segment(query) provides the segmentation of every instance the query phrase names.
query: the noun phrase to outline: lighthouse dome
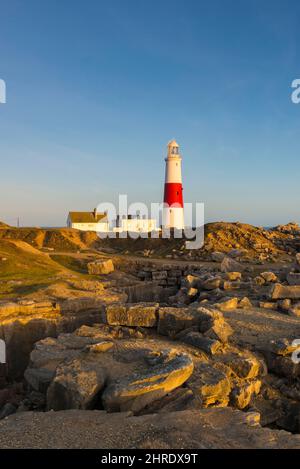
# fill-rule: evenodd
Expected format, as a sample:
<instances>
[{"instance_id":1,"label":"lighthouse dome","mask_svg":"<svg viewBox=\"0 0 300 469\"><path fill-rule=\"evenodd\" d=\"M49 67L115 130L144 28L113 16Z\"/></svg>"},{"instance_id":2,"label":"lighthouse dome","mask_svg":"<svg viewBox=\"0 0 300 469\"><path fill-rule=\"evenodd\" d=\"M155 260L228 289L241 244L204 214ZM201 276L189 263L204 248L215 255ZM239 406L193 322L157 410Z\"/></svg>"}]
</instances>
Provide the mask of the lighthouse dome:
<instances>
[{"instance_id":1,"label":"lighthouse dome","mask_svg":"<svg viewBox=\"0 0 300 469\"><path fill-rule=\"evenodd\" d=\"M179 147L178 142L177 144L176 140L171 140L170 142L169 140L168 147Z\"/></svg>"}]
</instances>

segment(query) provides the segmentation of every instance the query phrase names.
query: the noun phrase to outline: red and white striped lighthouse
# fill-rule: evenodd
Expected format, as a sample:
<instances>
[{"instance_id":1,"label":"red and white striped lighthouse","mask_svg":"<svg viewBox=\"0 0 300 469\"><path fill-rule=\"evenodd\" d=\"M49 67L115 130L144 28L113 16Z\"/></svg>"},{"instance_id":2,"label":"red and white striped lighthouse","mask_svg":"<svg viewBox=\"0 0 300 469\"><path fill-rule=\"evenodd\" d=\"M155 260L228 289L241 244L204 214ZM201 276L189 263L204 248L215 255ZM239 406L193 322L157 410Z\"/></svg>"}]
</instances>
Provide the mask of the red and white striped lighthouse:
<instances>
[{"instance_id":1,"label":"red and white striped lighthouse","mask_svg":"<svg viewBox=\"0 0 300 469\"><path fill-rule=\"evenodd\" d=\"M164 195L163 222L163 227L167 228L184 229L184 212L182 186L181 163L181 157L179 153L179 146L175 140L173 140L168 143L168 151L167 158L165 158L166 164L165 176Z\"/></svg>"}]
</instances>

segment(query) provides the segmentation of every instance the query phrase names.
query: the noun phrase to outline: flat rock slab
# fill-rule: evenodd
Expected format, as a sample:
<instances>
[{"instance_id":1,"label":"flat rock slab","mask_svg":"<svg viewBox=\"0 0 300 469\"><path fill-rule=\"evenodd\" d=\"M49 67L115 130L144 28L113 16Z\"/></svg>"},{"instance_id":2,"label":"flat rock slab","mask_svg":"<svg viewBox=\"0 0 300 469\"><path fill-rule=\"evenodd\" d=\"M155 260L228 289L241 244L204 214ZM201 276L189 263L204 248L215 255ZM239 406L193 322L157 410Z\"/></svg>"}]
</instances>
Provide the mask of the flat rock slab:
<instances>
[{"instance_id":1,"label":"flat rock slab","mask_svg":"<svg viewBox=\"0 0 300 469\"><path fill-rule=\"evenodd\" d=\"M157 321L157 315L159 304L157 303L139 303L137 304L116 304L107 306L106 311L106 320L109 325L118 325L132 327L156 327Z\"/></svg>"},{"instance_id":2,"label":"flat rock slab","mask_svg":"<svg viewBox=\"0 0 300 469\"><path fill-rule=\"evenodd\" d=\"M155 365L143 373L138 373L124 378L112 384L106 388L102 396L102 401L105 409L111 412L129 410L137 412L153 401L158 399L180 386L191 376L194 367L192 359L188 354L171 351L166 351L161 353L162 362ZM160 356L157 360L160 361Z\"/></svg>"},{"instance_id":3,"label":"flat rock slab","mask_svg":"<svg viewBox=\"0 0 300 469\"><path fill-rule=\"evenodd\" d=\"M29 412L12 415L0 422L0 448L10 449L17 448L42 448L75 449L79 448L110 449L138 448L145 449L153 448L174 449L215 449L219 448L230 449L235 448L300 449L300 435L294 435L288 432L262 428L258 423L258 413L247 413L229 408L211 408L209 409L193 410L147 415L137 417L126 413L108 414L104 411L86 411L74 410L55 412Z\"/></svg>"},{"instance_id":4,"label":"flat rock slab","mask_svg":"<svg viewBox=\"0 0 300 469\"><path fill-rule=\"evenodd\" d=\"M288 285L290 286L283 285L276 283L272 289L270 295L272 300L273 299L287 299L285 298L292 299L300 299L300 285Z\"/></svg>"}]
</instances>

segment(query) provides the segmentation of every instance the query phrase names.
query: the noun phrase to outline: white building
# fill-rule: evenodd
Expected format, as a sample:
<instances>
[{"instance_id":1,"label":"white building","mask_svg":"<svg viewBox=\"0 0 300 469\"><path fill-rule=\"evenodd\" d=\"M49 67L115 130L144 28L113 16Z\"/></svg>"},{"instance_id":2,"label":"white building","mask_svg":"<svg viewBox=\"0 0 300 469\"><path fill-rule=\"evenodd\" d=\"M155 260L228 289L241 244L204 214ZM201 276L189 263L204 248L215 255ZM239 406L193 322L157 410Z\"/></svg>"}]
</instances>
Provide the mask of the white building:
<instances>
[{"instance_id":1,"label":"white building","mask_svg":"<svg viewBox=\"0 0 300 469\"><path fill-rule=\"evenodd\" d=\"M91 212L69 212L67 223L67 227L85 231L109 232L109 224L106 213L97 213L97 209L93 209L95 210Z\"/></svg>"},{"instance_id":2,"label":"white building","mask_svg":"<svg viewBox=\"0 0 300 469\"><path fill-rule=\"evenodd\" d=\"M129 215L121 218L118 216L116 221L116 225L114 229L115 232L131 232L148 233L153 231L157 231L157 224L156 219L150 219L136 215Z\"/></svg>"}]
</instances>

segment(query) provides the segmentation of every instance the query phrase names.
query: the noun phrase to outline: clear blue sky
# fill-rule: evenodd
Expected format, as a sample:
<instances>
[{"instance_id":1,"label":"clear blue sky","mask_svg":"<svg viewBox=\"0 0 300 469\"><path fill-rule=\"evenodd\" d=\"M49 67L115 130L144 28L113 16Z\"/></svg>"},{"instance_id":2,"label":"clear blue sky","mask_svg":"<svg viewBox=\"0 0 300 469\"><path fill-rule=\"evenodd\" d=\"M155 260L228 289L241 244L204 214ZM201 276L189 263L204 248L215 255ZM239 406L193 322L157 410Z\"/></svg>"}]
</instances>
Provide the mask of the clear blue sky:
<instances>
[{"instance_id":1,"label":"clear blue sky","mask_svg":"<svg viewBox=\"0 0 300 469\"><path fill-rule=\"evenodd\" d=\"M23 225L64 225L68 210L89 210L102 201L115 201L118 193L127 193L131 201L161 201L164 173L164 153L169 139L176 138L183 152L184 200L205 202L207 221L218 220L244 221L260 225L271 225L292 220L300 221L300 106L291 102L291 81L300 77L300 2L296 0L106 0L0 0L0 77L7 83L7 104L0 106L0 219L13 224L19 215Z\"/></svg>"}]
</instances>

